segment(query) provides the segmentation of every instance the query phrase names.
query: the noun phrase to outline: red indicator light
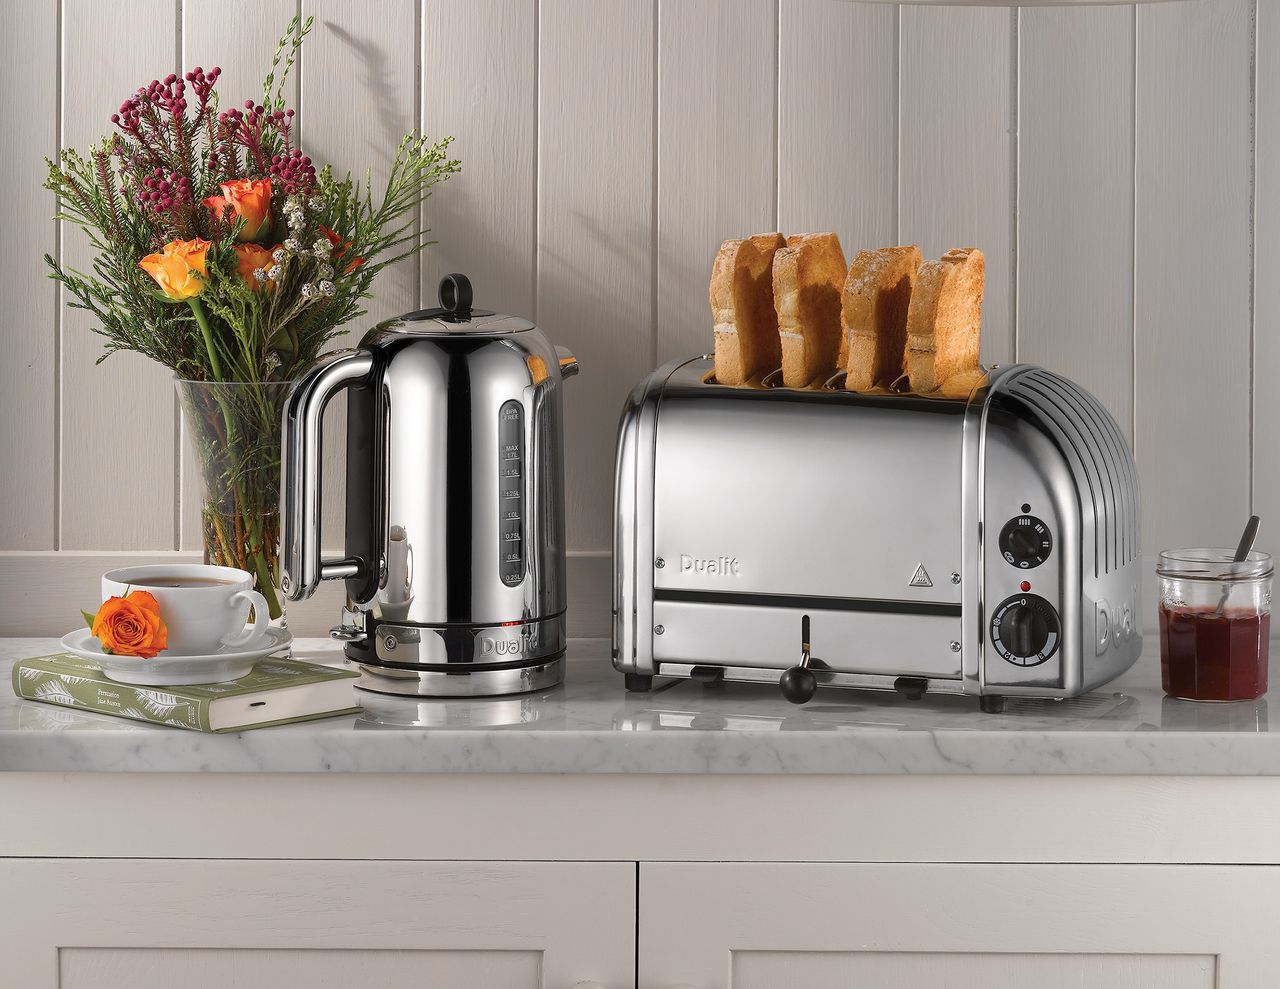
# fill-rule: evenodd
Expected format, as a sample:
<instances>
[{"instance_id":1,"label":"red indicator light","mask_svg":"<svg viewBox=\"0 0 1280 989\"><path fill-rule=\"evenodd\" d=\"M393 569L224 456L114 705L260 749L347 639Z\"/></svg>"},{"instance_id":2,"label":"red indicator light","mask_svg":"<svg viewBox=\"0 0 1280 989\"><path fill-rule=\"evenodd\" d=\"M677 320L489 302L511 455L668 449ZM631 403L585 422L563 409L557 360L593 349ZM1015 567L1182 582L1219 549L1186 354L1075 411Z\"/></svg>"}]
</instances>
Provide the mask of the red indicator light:
<instances>
[{"instance_id":1,"label":"red indicator light","mask_svg":"<svg viewBox=\"0 0 1280 989\"><path fill-rule=\"evenodd\" d=\"M1021 591L1026 592L1031 591L1031 583L1025 580L1020 583L1020 587Z\"/></svg>"}]
</instances>

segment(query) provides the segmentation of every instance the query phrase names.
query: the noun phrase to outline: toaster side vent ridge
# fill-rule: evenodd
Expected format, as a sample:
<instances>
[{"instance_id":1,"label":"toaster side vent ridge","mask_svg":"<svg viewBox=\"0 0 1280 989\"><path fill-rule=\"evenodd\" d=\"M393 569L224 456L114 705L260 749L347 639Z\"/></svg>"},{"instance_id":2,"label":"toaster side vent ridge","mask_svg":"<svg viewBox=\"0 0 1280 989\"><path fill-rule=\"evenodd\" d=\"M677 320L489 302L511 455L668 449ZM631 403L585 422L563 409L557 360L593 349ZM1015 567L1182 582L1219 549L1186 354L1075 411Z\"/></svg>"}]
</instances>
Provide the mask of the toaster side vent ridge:
<instances>
[{"instance_id":1,"label":"toaster side vent ridge","mask_svg":"<svg viewBox=\"0 0 1280 989\"><path fill-rule=\"evenodd\" d=\"M1139 552L1136 472L1125 441L1116 423L1095 398L1068 380L1036 367L1017 376L1008 386L1008 393L1029 407L1051 431L1068 457L1082 497L1090 499L1093 517L1094 576L1112 572L1136 558Z\"/></svg>"}]
</instances>

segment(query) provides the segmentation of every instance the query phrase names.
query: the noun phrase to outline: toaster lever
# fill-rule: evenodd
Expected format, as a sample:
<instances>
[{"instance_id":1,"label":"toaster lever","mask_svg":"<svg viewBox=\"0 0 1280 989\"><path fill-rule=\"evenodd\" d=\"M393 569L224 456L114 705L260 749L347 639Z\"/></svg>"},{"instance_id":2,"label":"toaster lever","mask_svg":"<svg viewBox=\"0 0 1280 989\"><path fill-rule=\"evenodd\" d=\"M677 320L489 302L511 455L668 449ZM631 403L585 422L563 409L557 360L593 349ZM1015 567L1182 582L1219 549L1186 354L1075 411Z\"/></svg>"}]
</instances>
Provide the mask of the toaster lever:
<instances>
[{"instance_id":1,"label":"toaster lever","mask_svg":"<svg viewBox=\"0 0 1280 989\"><path fill-rule=\"evenodd\" d=\"M779 687L784 698L795 704L804 704L814 696L817 686L817 679L809 667L812 661L810 643L810 618L806 614L802 618L802 632L801 655L799 663L783 672L779 681Z\"/></svg>"}]
</instances>

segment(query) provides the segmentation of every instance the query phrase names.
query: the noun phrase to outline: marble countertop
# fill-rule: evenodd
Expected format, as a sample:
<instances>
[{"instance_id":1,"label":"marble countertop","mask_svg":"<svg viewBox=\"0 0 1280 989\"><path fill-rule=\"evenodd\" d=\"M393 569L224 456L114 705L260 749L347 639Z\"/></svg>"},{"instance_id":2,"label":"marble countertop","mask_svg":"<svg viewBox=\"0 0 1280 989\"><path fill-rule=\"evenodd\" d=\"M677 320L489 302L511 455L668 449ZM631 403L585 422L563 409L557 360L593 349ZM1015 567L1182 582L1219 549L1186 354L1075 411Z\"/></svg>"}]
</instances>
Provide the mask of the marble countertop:
<instances>
[{"instance_id":1,"label":"marble countertop","mask_svg":"<svg viewBox=\"0 0 1280 989\"><path fill-rule=\"evenodd\" d=\"M0 639L0 771L550 773L1280 775L1280 725L1270 726L1267 701L1198 705L1162 696L1154 641L1132 671L1102 689L1071 701L1013 700L1000 715L981 714L974 698L933 696L914 702L883 693L826 689L802 709L788 704L772 687L757 685L704 686L690 681L658 681L649 694L627 694L609 663L606 641L572 641L566 684L548 691L514 698L430 700L395 698L359 692L362 714L225 736L151 726L17 699L7 685L14 659L57 652L56 639ZM340 647L325 640L302 640L294 649L299 658L339 664Z\"/></svg>"}]
</instances>

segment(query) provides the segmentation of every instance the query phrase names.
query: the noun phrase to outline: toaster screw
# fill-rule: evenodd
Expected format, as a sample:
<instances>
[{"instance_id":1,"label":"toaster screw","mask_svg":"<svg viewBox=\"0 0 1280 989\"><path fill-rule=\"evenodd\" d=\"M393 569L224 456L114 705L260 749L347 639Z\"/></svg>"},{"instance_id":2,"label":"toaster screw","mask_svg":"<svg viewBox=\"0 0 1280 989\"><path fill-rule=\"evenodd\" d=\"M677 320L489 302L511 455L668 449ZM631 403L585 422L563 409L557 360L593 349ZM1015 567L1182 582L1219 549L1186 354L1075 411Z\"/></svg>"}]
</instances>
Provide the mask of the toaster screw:
<instances>
[{"instance_id":1,"label":"toaster screw","mask_svg":"<svg viewBox=\"0 0 1280 989\"><path fill-rule=\"evenodd\" d=\"M657 624L654 629L655 634L660 635L664 634L666 628L661 624Z\"/></svg>"},{"instance_id":2,"label":"toaster screw","mask_svg":"<svg viewBox=\"0 0 1280 989\"><path fill-rule=\"evenodd\" d=\"M661 569L665 567L665 559L660 557L655 560L655 566L657 569Z\"/></svg>"},{"instance_id":3,"label":"toaster screw","mask_svg":"<svg viewBox=\"0 0 1280 989\"><path fill-rule=\"evenodd\" d=\"M954 640L950 642L950 650L957 653L961 651L961 646L960 642Z\"/></svg>"},{"instance_id":4,"label":"toaster screw","mask_svg":"<svg viewBox=\"0 0 1280 989\"><path fill-rule=\"evenodd\" d=\"M962 578L959 572L953 572L950 576L951 583L955 584L959 584Z\"/></svg>"}]
</instances>

